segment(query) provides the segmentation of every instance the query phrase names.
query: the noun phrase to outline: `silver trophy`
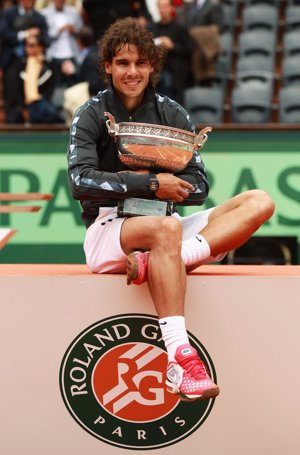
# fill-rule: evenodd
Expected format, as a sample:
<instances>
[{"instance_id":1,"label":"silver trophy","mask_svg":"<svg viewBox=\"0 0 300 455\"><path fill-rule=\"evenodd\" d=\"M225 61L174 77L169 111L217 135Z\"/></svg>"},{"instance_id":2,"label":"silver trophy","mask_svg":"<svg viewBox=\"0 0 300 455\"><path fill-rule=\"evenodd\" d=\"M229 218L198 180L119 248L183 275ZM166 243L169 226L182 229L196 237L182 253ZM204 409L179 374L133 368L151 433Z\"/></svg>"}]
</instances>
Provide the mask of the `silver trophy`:
<instances>
[{"instance_id":1,"label":"silver trophy","mask_svg":"<svg viewBox=\"0 0 300 455\"><path fill-rule=\"evenodd\" d=\"M185 168L195 152L203 147L208 138L207 133L212 131L212 127L206 127L197 135L187 131L165 126L153 124L126 122L116 123L114 116L108 112L104 112L108 119L106 123L109 134L115 139L118 148L119 158L123 164L133 170L151 169L167 171L172 173L181 171Z\"/></svg>"}]
</instances>

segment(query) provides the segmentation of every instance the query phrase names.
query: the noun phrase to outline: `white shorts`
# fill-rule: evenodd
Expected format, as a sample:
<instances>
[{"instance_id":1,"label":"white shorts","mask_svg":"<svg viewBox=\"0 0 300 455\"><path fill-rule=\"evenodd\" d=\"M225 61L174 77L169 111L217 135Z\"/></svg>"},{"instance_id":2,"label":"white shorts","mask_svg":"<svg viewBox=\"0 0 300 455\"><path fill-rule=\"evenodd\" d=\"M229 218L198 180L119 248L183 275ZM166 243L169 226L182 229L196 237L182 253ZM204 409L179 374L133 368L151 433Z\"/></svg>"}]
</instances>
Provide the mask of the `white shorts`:
<instances>
[{"instance_id":1,"label":"white shorts","mask_svg":"<svg viewBox=\"0 0 300 455\"><path fill-rule=\"evenodd\" d=\"M123 252L120 242L120 235L122 224L126 218L121 218L117 217L117 207L103 207L99 209L99 215L93 224L87 229L84 244L84 248L87 264L93 273L125 273L127 265L127 255ZM208 223L208 217L213 208L198 212L188 216L181 217L177 212L172 215L182 224L183 234L183 241L199 233ZM204 263L219 262L225 255L221 255L217 257L211 257L202 262Z\"/></svg>"}]
</instances>

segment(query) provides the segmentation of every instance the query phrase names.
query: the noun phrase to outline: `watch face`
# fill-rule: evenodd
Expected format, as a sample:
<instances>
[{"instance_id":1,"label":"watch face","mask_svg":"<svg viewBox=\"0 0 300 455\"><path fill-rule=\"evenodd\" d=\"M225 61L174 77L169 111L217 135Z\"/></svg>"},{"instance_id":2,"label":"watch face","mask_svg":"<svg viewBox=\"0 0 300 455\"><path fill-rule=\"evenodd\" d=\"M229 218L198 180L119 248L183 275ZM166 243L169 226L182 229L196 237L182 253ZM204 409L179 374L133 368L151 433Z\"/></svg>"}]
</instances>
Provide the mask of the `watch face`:
<instances>
[{"instance_id":1,"label":"watch face","mask_svg":"<svg viewBox=\"0 0 300 455\"><path fill-rule=\"evenodd\" d=\"M159 183L157 179L152 179L154 180L150 180L149 187L150 191L154 191L153 192L157 191L159 187Z\"/></svg>"}]
</instances>

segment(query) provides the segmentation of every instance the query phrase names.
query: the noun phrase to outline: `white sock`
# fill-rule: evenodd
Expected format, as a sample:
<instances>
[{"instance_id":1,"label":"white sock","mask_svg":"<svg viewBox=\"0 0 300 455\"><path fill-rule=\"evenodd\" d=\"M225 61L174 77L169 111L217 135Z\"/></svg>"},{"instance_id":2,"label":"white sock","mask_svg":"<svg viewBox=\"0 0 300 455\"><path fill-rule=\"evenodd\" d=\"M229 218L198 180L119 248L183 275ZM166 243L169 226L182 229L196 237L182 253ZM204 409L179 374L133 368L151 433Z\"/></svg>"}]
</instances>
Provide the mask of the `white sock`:
<instances>
[{"instance_id":1,"label":"white sock","mask_svg":"<svg viewBox=\"0 0 300 455\"><path fill-rule=\"evenodd\" d=\"M176 350L179 346L184 344L189 343L187 332L185 326L185 318L182 316L172 316L159 319L159 325L162 333L162 337L166 347L168 355L169 362L174 360Z\"/></svg>"},{"instance_id":2,"label":"white sock","mask_svg":"<svg viewBox=\"0 0 300 455\"><path fill-rule=\"evenodd\" d=\"M199 234L195 235L195 236L183 241L182 246L181 254L183 261L186 266L192 265L200 263L210 257L211 253L209 244L203 236Z\"/></svg>"}]
</instances>

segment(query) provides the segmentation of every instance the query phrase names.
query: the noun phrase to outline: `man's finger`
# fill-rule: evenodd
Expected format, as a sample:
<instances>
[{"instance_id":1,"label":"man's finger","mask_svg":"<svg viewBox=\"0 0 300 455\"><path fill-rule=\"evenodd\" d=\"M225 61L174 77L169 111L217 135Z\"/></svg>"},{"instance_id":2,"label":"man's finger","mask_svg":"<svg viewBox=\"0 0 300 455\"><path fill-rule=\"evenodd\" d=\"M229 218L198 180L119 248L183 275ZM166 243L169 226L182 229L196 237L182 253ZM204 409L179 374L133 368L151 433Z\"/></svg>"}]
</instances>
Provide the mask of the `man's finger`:
<instances>
[{"instance_id":1,"label":"man's finger","mask_svg":"<svg viewBox=\"0 0 300 455\"><path fill-rule=\"evenodd\" d=\"M191 191L194 191L194 186L191 184L187 182L182 180L180 184L182 188L185 188Z\"/></svg>"}]
</instances>

